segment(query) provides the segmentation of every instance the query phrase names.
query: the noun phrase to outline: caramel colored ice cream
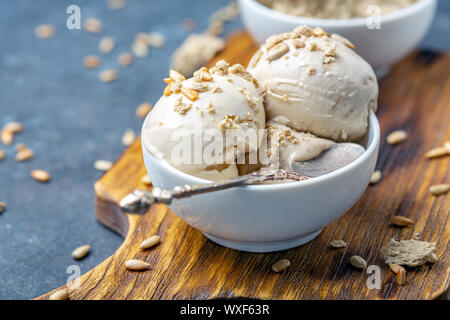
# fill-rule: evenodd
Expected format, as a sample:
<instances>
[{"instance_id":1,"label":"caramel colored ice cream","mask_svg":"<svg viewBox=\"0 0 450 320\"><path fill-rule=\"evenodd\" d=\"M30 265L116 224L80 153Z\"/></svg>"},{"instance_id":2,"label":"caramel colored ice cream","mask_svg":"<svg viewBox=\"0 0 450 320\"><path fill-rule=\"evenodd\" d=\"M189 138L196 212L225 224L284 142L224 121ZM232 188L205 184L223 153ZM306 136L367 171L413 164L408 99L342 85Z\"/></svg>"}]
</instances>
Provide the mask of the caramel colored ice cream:
<instances>
[{"instance_id":1,"label":"caramel colored ice cream","mask_svg":"<svg viewBox=\"0 0 450 320\"><path fill-rule=\"evenodd\" d=\"M284 119L284 124L299 131L307 132L323 138L339 141L356 141L364 136L367 130L369 111L377 108L378 87L376 77L370 65L353 50L353 45L346 39L337 35L329 35L320 28L311 29L302 25L291 32L277 35L270 37L253 56L249 64L248 70L254 77L265 91L265 106L267 120Z\"/></svg>"}]
</instances>

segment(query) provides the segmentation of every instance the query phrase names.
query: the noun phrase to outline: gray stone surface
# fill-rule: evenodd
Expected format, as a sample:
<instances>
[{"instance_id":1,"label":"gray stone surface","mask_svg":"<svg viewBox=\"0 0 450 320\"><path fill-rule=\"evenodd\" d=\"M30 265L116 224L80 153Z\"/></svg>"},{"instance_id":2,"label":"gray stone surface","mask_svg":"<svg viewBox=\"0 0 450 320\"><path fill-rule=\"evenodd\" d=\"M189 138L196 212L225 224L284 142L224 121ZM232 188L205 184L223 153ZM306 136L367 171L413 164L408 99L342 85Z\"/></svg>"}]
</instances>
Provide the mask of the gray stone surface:
<instances>
[{"instance_id":1,"label":"gray stone surface","mask_svg":"<svg viewBox=\"0 0 450 320\"><path fill-rule=\"evenodd\" d=\"M228 1L197 0L193 1L181 0L129 0L129 5L121 11L109 11L104 0L64 1L1 0L0 7L0 127L9 121L19 121L25 123L26 131L18 136L16 141L25 143L35 150L35 159L25 163L14 162L14 147L0 147L7 151L7 157L0 165L0 200L8 202L8 208L0 217L0 299L30 299L65 283L69 275L65 272L68 266L77 265L83 274L111 255L122 242L121 238L95 221L93 210L94 197L93 184L102 174L92 169L95 159L115 160L124 149L119 140L126 128L140 129L141 123L135 116L135 108L142 101L156 102L164 86L161 80L167 73L169 56L188 34L181 26L181 21L188 16L198 21L196 31L206 29L208 16ZM114 36L118 45L112 54L104 56L100 69L116 67L118 54L128 50L135 34L141 31L161 31L167 38L167 45L161 49L153 49L147 58L137 59L131 68L119 68L120 79L111 85L98 82L98 71L85 69L81 64L83 56L97 53L98 42L102 35ZM445 50L450 49L450 1L441 1L438 14L430 33L423 43L424 47ZM82 17L96 16L105 24L101 35L91 35L82 30L69 30L65 27L66 7L74 3L81 7ZM34 37L34 27L43 23L56 24L57 32L54 38L41 40ZM53 176L50 184L40 184L31 179L29 171L36 168L47 169ZM92 252L85 260L75 263L70 252L76 247L87 243L92 244ZM243 25L238 21L227 25L226 33Z\"/></svg>"}]
</instances>

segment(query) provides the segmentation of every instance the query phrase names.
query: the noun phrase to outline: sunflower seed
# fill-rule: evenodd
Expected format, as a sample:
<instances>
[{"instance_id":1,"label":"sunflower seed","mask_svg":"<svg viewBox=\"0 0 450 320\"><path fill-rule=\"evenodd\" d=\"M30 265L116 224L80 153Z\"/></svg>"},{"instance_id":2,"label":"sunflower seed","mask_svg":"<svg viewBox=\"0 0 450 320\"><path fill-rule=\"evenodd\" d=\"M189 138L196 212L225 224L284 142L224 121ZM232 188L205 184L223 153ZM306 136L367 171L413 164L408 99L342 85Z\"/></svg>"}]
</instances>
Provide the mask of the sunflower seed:
<instances>
[{"instance_id":1,"label":"sunflower seed","mask_svg":"<svg viewBox=\"0 0 450 320\"><path fill-rule=\"evenodd\" d=\"M272 270L275 272L280 272L284 270L290 266L290 261L286 259L281 259L272 265Z\"/></svg>"},{"instance_id":2,"label":"sunflower seed","mask_svg":"<svg viewBox=\"0 0 450 320\"><path fill-rule=\"evenodd\" d=\"M138 42L134 42L132 46L132 50L135 55L140 58L146 57L147 56L149 51L148 48L147 43L145 43L142 41L136 41Z\"/></svg>"},{"instance_id":3,"label":"sunflower seed","mask_svg":"<svg viewBox=\"0 0 450 320\"><path fill-rule=\"evenodd\" d=\"M158 32L153 32L149 34L148 33L147 41L148 45L152 47L159 48L163 47L165 44L165 39L164 35Z\"/></svg>"},{"instance_id":4,"label":"sunflower seed","mask_svg":"<svg viewBox=\"0 0 450 320\"><path fill-rule=\"evenodd\" d=\"M125 7L127 3L127 1L125 0L108 0L108 8L112 10L119 10Z\"/></svg>"},{"instance_id":5,"label":"sunflower seed","mask_svg":"<svg viewBox=\"0 0 450 320\"><path fill-rule=\"evenodd\" d=\"M53 37L55 33L55 28L53 25L47 24L43 24L36 27L35 32L36 37L43 39Z\"/></svg>"},{"instance_id":6,"label":"sunflower seed","mask_svg":"<svg viewBox=\"0 0 450 320\"><path fill-rule=\"evenodd\" d=\"M20 162L25 161L31 159L34 155L34 154L33 150L29 148L26 148L18 152L17 153L15 157L16 161Z\"/></svg>"},{"instance_id":7,"label":"sunflower seed","mask_svg":"<svg viewBox=\"0 0 450 320\"><path fill-rule=\"evenodd\" d=\"M448 184L437 184L439 185L434 185L430 187L430 191L433 195L438 196L443 195L441 194L446 194L449 190L450 189L450 185Z\"/></svg>"},{"instance_id":8,"label":"sunflower seed","mask_svg":"<svg viewBox=\"0 0 450 320\"><path fill-rule=\"evenodd\" d=\"M51 295L50 294L49 300L67 300L69 297L69 293L67 288L63 288L63 289L58 290Z\"/></svg>"},{"instance_id":9,"label":"sunflower seed","mask_svg":"<svg viewBox=\"0 0 450 320\"><path fill-rule=\"evenodd\" d=\"M22 123L18 122L8 122L3 128L3 130L8 131L9 131L14 134L21 132L24 130L24 126Z\"/></svg>"},{"instance_id":10,"label":"sunflower seed","mask_svg":"<svg viewBox=\"0 0 450 320\"><path fill-rule=\"evenodd\" d=\"M406 271L403 267L399 266L398 271L396 273L396 281L397 285L402 286L405 284L406 275Z\"/></svg>"},{"instance_id":11,"label":"sunflower seed","mask_svg":"<svg viewBox=\"0 0 450 320\"><path fill-rule=\"evenodd\" d=\"M140 104L136 110L136 116L139 118L145 118L152 108L152 104L148 102L143 102L145 103Z\"/></svg>"},{"instance_id":12,"label":"sunflower seed","mask_svg":"<svg viewBox=\"0 0 450 320\"><path fill-rule=\"evenodd\" d=\"M150 268L150 264L144 261L136 259L130 259L132 260L129 260L125 263L125 267L130 270L138 271L145 270Z\"/></svg>"},{"instance_id":13,"label":"sunflower seed","mask_svg":"<svg viewBox=\"0 0 450 320\"><path fill-rule=\"evenodd\" d=\"M388 263L388 264L390 268L394 274L397 274L401 267L402 269L403 267L397 264L393 263Z\"/></svg>"},{"instance_id":14,"label":"sunflower seed","mask_svg":"<svg viewBox=\"0 0 450 320\"><path fill-rule=\"evenodd\" d=\"M330 242L330 246L334 248L344 248L348 245L347 244L345 241L341 240L334 240Z\"/></svg>"},{"instance_id":15,"label":"sunflower seed","mask_svg":"<svg viewBox=\"0 0 450 320\"><path fill-rule=\"evenodd\" d=\"M134 131L131 129L127 129L122 137L122 144L125 146L129 146L134 142L136 137Z\"/></svg>"},{"instance_id":16,"label":"sunflower seed","mask_svg":"<svg viewBox=\"0 0 450 320\"><path fill-rule=\"evenodd\" d=\"M391 132L387 137L386 140L389 145L395 145L400 143L406 140L407 138L407 134L405 131L401 130Z\"/></svg>"},{"instance_id":17,"label":"sunflower seed","mask_svg":"<svg viewBox=\"0 0 450 320\"><path fill-rule=\"evenodd\" d=\"M32 170L30 173L30 174L36 181L43 182L43 183L48 182L51 178L51 176L47 171L38 169L36 170Z\"/></svg>"},{"instance_id":18,"label":"sunflower seed","mask_svg":"<svg viewBox=\"0 0 450 320\"><path fill-rule=\"evenodd\" d=\"M425 157L428 159L436 158L444 156L449 154L449 152L446 147L440 147L432 149L425 153Z\"/></svg>"},{"instance_id":19,"label":"sunflower seed","mask_svg":"<svg viewBox=\"0 0 450 320\"><path fill-rule=\"evenodd\" d=\"M362 257L355 255L351 257L349 261L354 267L364 269L367 267L367 263L366 262Z\"/></svg>"},{"instance_id":20,"label":"sunflower seed","mask_svg":"<svg viewBox=\"0 0 450 320\"><path fill-rule=\"evenodd\" d=\"M4 130L4 129L1 131L0 138L2 142L5 146L9 146L13 143L14 139L14 134L10 131Z\"/></svg>"},{"instance_id":21,"label":"sunflower seed","mask_svg":"<svg viewBox=\"0 0 450 320\"><path fill-rule=\"evenodd\" d=\"M112 163L112 162L105 160L97 160L94 164L94 168L99 171L107 171L111 169L113 164Z\"/></svg>"},{"instance_id":22,"label":"sunflower seed","mask_svg":"<svg viewBox=\"0 0 450 320\"><path fill-rule=\"evenodd\" d=\"M394 216L391 221L393 225L399 226L402 227L412 225L415 223L414 221L406 217L402 216Z\"/></svg>"},{"instance_id":23,"label":"sunflower seed","mask_svg":"<svg viewBox=\"0 0 450 320\"><path fill-rule=\"evenodd\" d=\"M120 65L124 66L128 66L132 64L133 62L133 56L129 53L123 53L118 57L118 61Z\"/></svg>"},{"instance_id":24,"label":"sunflower seed","mask_svg":"<svg viewBox=\"0 0 450 320\"><path fill-rule=\"evenodd\" d=\"M376 170L372 175L370 180L370 184L373 185L377 183L381 180L382 176L382 172L380 170Z\"/></svg>"},{"instance_id":25,"label":"sunflower seed","mask_svg":"<svg viewBox=\"0 0 450 320\"><path fill-rule=\"evenodd\" d=\"M112 52L115 46L115 42L113 38L111 37L105 37L101 39L99 43L99 50L101 53L108 54Z\"/></svg>"},{"instance_id":26,"label":"sunflower seed","mask_svg":"<svg viewBox=\"0 0 450 320\"><path fill-rule=\"evenodd\" d=\"M107 69L100 72L99 77L100 81L106 83L114 81L118 78L118 73L116 70L112 69Z\"/></svg>"},{"instance_id":27,"label":"sunflower seed","mask_svg":"<svg viewBox=\"0 0 450 320\"><path fill-rule=\"evenodd\" d=\"M141 179L141 182L147 186L151 186L152 184L150 177L148 175L144 175Z\"/></svg>"},{"instance_id":28,"label":"sunflower seed","mask_svg":"<svg viewBox=\"0 0 450 320\"><path fill-rule=\"evenodd\" d=\"M0 213L1 213L6 209L7 203L3 201L0 201Z\"/></svg>"},{"instance_id":29,"label":"sunflower seed","mask_svg":"<svg viewBox=\"0 0 450 320\"><path fill-rule=\"evenodd\" d=\"M92 33L98 33L100 32L102 28L102 25L101 21L95 18L89 18L84 21L84 29L89 32Z\"/></svg>"},{"instance_id":30,"label":"sunflower seed","mask_svg":"<svg viewBox=\"0 0 450 320\"><path fill-rule=\"evenodd\" d=\"M266 59L267 60L270 62L271 61L276 60L278 59L289 51L289 48L284 42L280 43L270 50Z\"/></svg>"},{"instance_id":31,"label":"sunflower seed","mask_svg":"<svg viewBox=\"0 0 450 320\"><path fill-rule=\"evenodd\" d=\"M143 249L148 249L160 243L160 239L159 235L154 235L145 240L140 244L140 248Z\"/></svg>"},{"instance_id":32,"label":"sunflower seed","mask_svg":"<svg viewBox=\"0 0 450 320\"><path fill-rule=\"evenodd\" d=\"M90 56L86 56L83 60L83 65L87 68L93 69L98 67L99 66L101 61L99 57L94 55L88 55Z\"/></svg>"},{"instance_id":33,"label":"sunflower seed","mask_svg":"<svg viewBox=\"0 0 450 320\"><path fill-rule=\"evenodd\" d=\"M72 255L73 258L77 260L80 260L87 256L89 254L91 247L90 245L83 245L73 250Z\"/></svg>"},{"instance_id":34,"label":"sunflower seed","mask_svg":"<svg viewBox=\"0 0 450 320\"><path fill-rule=\"evenodd\" d=\"M5 151L1 150L0 151L0 161L4 160L5 156Z\"/></svg>"}]
</instances>

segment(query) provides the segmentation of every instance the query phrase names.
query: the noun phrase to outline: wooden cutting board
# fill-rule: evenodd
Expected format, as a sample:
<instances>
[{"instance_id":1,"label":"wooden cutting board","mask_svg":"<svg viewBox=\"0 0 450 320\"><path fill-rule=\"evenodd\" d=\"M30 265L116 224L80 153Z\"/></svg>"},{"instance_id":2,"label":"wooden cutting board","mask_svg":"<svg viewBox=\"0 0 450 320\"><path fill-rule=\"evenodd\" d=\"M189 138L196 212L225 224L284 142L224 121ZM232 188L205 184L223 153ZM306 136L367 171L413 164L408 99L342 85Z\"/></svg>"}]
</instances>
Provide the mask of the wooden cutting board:
<instances>
[{"instance_id":1,"label":"wooden cutting board","mask_svg":"<svg viewBox=\"0 0 450 320\"><path fill-rule=\"evenodd\" d=\"M383 179L376 186L370 186L359 201L341 218L325 228L318 238L301 247L277 253L263 254L246 253L224 248L208 240L198 231L187 225L164 205L155 205L144 216L123 214L117 205L122 197L137 188L145 188L141 181L146 171L142 160L140 142L136 141L117 161L112 169L95 184L96 202L96 219L124 237L124 242L114 255L81 277L81 288L70 290L70 299L203 299L240 297L266 299L432 299L442 294L448 286L450 270L448 252L450 233L448 219L450 204L448 195L433 197L429 192L430 185L449 182L449 157L432 160L424 159L424 153L450 139L450 54L438 54L431 52L415 52L394 67L391 73L380 82L380 97L378 114L382 131L381 149L377 169L383 170ZM438 263L407 269L406 285L398 286L391 271L381 260L379 249L392 238L410 239L418 231L423 240L437 243ZM246 33L240 32L231 36L225 49L215 60L225 58L231 63L247 64L256 47ZM364 257L370 265L381 266L382 289L367 289L366 282L369 274L349 266L348 259L355 254ZM385 144L386 134L397 129L404 129L409 135L407 141L394 147ZM128 271L123 264L133 258L144 260L151 264L152 270L141 272ZM144 252L138 248L143 239L156 233L161 236L162 244ZM389 220L397 214L416 220L415 226L404 228L392 227ZM290 259L291 267L281 273L273 273L270 265L282 258ZM335 239L343 239L349 243L347 248L331 249L328 244ZM50 293L38 298L46 299Z\"/></svg>"}]
</instances>

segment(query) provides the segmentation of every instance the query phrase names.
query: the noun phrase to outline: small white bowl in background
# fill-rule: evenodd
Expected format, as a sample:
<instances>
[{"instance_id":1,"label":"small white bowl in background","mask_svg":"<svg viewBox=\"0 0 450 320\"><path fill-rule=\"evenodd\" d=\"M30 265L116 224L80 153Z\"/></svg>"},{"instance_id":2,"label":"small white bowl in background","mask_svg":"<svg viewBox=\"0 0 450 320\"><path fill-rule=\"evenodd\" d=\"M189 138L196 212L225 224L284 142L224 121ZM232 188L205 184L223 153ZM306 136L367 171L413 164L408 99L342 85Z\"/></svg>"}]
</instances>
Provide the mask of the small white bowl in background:
<instances>
[{"instance_id":1,"label":"small white bowl in background","mask_svg":"<svg viewBox=\"0 0 450 320\"><path fill-rule=\"evenodd\" d=\"M342 19L319 19L294 16L275 11L261 4L255 0L239 0L241 15L245 27L258 43L264 42L266 38L272 35L291 31L299 25L307 25L311 27L321 26L326 32L339 34L347 38L356 46L356 50L363 58L369 62L379 75L383 73L393 64L405 56L417 46L423 38L431 25L437 4L437 0L420 0L405 8L380 16L380 23L381 29L368 29L368 18Z\"/></svg>"},{"instance_id":2,"label":"small white bowl in background","mask_svg":"<svg viewBox=\"0 0 450 320\"><path fill-rule=\"evenodd\" d=\"M188 224L204 233L206 237L219 244L234 249L252 252L267 252L283 250L301 245L315 238L325 226L341 216L355 204L367 187L376 164L380 140L380 128L376 117L372 111L369 118L369 129L362 144L367 149L362 156L348 165L333 172L310 180L280 184L258 185L240 187L194 196L189 198L176 200L169 206L172 211ZM144 161L149 175L154 186L163 189L170 189L180 185L191 185L209 183L210 181L191 176L172 167L165 162L156 159L148 152L143 144Z\"/></svg>"}]
</instances>

